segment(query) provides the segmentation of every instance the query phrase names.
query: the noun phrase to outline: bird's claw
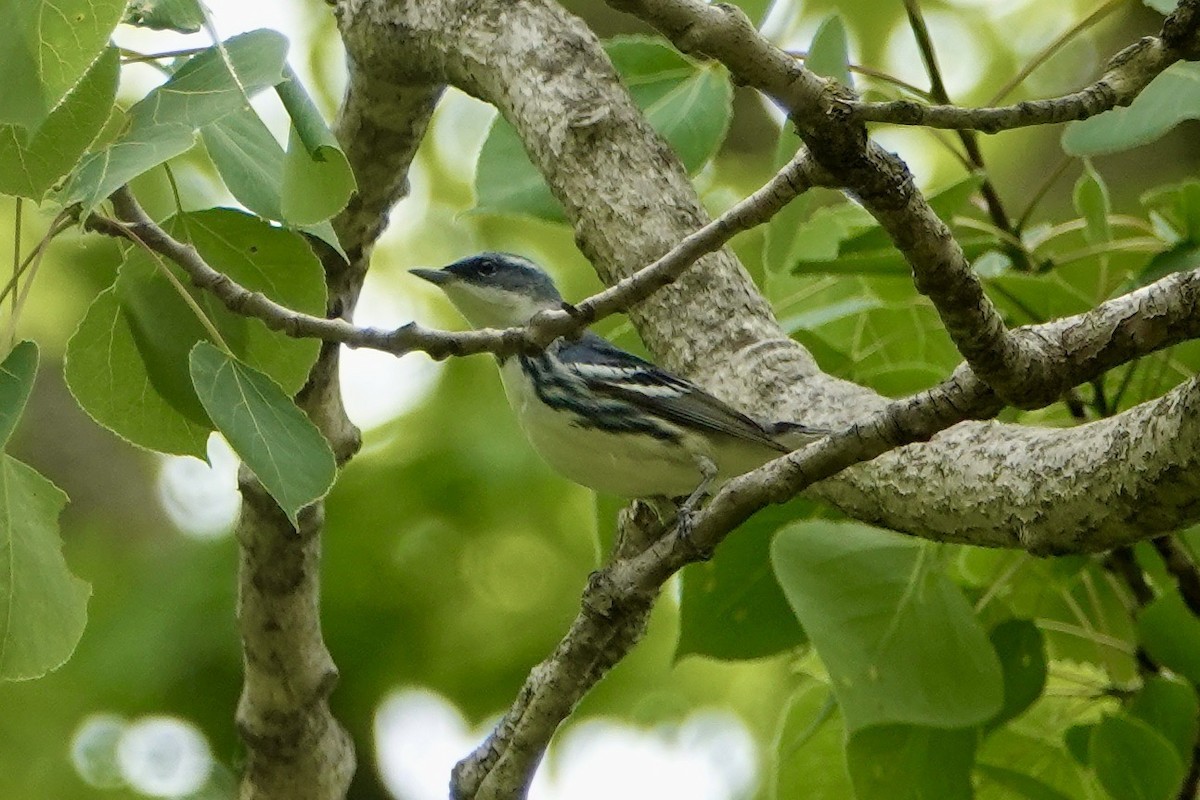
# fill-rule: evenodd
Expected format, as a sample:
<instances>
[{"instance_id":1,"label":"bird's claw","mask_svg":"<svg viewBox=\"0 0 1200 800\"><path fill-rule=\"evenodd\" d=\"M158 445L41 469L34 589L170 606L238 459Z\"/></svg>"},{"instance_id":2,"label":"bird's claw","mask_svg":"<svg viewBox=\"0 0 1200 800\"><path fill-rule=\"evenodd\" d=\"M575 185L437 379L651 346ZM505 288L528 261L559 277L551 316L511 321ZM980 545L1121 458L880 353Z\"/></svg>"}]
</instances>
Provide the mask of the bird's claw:
<instances>
[{"instance_id":1,"label":"bird's claw","mask_svg":"<svg viewBox=\"0 0 1200 800\"><path fill-rule=\"evenodd\" d=\"M681 541L687 544L699 560L707 561L713 557L713 549L699 546L693 538L694 522L701 502L708 494L699 491L691 496L678 507L675 524L676 531Z\"/></svg>"}]
</instances>

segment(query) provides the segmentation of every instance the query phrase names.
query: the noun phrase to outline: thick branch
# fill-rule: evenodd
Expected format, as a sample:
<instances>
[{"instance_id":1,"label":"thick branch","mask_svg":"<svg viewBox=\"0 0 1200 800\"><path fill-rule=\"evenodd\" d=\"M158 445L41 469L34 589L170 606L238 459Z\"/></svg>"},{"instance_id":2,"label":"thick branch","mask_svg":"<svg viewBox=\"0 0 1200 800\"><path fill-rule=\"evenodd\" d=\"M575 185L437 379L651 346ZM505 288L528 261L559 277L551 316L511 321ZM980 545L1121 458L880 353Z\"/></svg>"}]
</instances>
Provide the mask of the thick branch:
<instances>
[{"instance_id":1,"label":"thick branch","mask_svg":"<svg viewBox=\"0 0 1200 800\"><path fill-rule=\"evenodd\" d=\"M1200 508L1175 506L1152 518L1125 515L1133 497L1152 505L1160 494L1184 499L1200 494L1191 475L1200 427L1195 386L1183 386L1156 403L1101 424L1070 431L1046 431L988 424L951 424L995 413L1001 403L973 373L963 370L940 388L892 405L866 390L816 374L806 354L780 334L765 306L727 253L703 258L676 286L655 295L633 312L651 349L676 370L698 374L709 387L751 409L771 408L771 417L804 416L828 422L866 421L729 484L697 518L690 541L669 535L640 555L614 564L590 587L585 608L559 652L535 671L495 737L458 770L460 796L519 795L558 721L603 672L593 667L574 673L571 665L610 663L608 642L675 569L715 543L753 510L831 476L813 489L853 507L859 492L909 478L920 485L856 509L856 515L936 538L959 540L966 527L973 541L1027 547L1037 552L1112 546L1167 521L1195 517ZM653 260L703 222L703 213L682 169L633 108L591 34L553 2L446 1L404 5L348 0L339 7L343 33L360 69L400 80L449 81L497 105L515 127L573 223L581 248L610 282ZM940 299L973 292L960 254L927 240L938 223L907 207L924 201L900 185L901 204L888 204L903 173L887 170L886 154L865 146L863 136L822 138L823 81L790 66L779 70L752 29L744 25L723 26L731 13L723 6L666 1L653 7L679 23L677 42L687 50L721 46L739 78L788 101L804 133L823 148L815 159L848 186L869 188L870 204ZM1116 306L1098 316L1006 339L1020 349L1037 349L1039 364L1057 363L1056 339L1071 340L1071 374L1099 367L1118 350L1187 304L1142 296L1152 310L1127 330ZM1061 499L1077 510L1083 500L1095 516L1074 528L1060 527ZM968 310L956 332L990 331L987 311ZM927 445L903 450L850 470L845 466L945 430ZM927 507L936 502L932 524L915 524L896 506ZM1025 492L988 496L998 475L1009 475ZM1096 482L1126 494L1122 503L1096 505ZM1039 391L1062 378L1046 369L1028 379ZM1038 440L1026 459L1014 459L1026 430ZM1057 469L1067 461L1075 468L1098 462L1125 473ZM1127 449L1096 447L1117 437L1140 448L1134 460ZM913 226L921 243L902 239L904 226ZM925 457L920 469L912 469L913 453Z\"/></svg>"},{"instance_id":2,"label":"thick branch","mask_svg":"<svg viewBox=\"0 0 1200 800\"><path fill-rule=\"evenodd\" d=\"M356 763L349 735L333 717L327 701L338 675L322 637L319 618L321 502L302 510L297 532L255 479L242 476L243 510L238 532L240 546L239 613L246 675L236 720L247 750L240 792L241 800L338 800L347 794ZM350 263L328 248L319 250L325 269L331 319L308 322L342 330L348 325L336 318L351 315L361 287L373 242L383 228L389 208L406 190L406 175L439 91L435 86L392 91L376 111L373 98L352 78L338 131L361 190L334 223ZM356 452L361 439L342 407L338 376L339 345L326 341L296 402L317 425L342 463ZM119 214L140 227L140 236L158 233L130 196L120 194L113 200ZM183 267L206 267L191 248L161 239L158 244L174 251L173 259ZM267 299L254 295L241 300L249 307L269 308ZM232 282L224 300L233 299Z\"/></svg>"},{"instance_id":3,"label":"thick branch","mask_svg":"<svg viewBox=\"0 0 1200 800\"><path fill-rule=\"evenodd\" d=\"M1184 517L1139 514L1148 497L1173 496L1193 481L1175 467L1182 438L1164 428L1136 433L1135 439L1148 456L1135 460L1111 451L1115 445L1124 448L1132 420L1146 426L1166 401L1161 400L1130 415L1070 430L1008 426L1002 435L993 427L962 432L963 442L945 444L951 457L946 464L947 452L924 450L908 455L903 467L882 476L872 468L873 479L823 484L817 491L854 515L937 539L1058 551L1105 549L1116 539L1134 540L1172 528L1195 514L1176 502L1166 506ZM1200 272L1177 273L1076 316L1017 330L1018 335L1039 341L1047 359L1049 378L1039 388L1047 403L1068 390L1134 359L1200 336ZM114 199L119 213L131 219L146 243L175 260L195 279L212 273L230 291L246 292L211 269L191 248L176 242L146 218L135 204L123 196ZM342 321L311 319L312 334L328 340L391 351L397 333L356 328ZM970 525L948 507L945 494L929 484L926 469L936 471L945 482L961 471L986 470L992 473L986 482L965 478L952 484L972 497L978 514L970 516ZM834 394L823 404L868 415L881 406L870 393L856 388L854 393ZM508 332L428 333L452 342L464 340L481 347L512 346L492 334L524 336L526 328ZM746 386L758 385L777 397L780 391L776 377L783 365L769 371L756 359L747 361ZM1071 474L1071 482L1053 481L1040 473L1040 458L1052 458L1060 474ZM1030 507L1027 499L1034 486L1041 495L1059 497L1061 501ZM1183 409L1174 406L1175 421L1188 437L1198 421L1179 417ZM964 418L990 416L982 407L969 407L958 401ZM1104 515L1094 515L1098 496L1106 498ZM886 501L891 492L908 499L902 504ZM1027 466L1013 458L1013 451L1025 454ZM111 223L93 219L93 226L103 230ZM830 382L828 390L849 385ZM1096 458L1096 452L1111 453L1109 458ZM612 289L596 297L613 297Z\"/></svg>"},{"instance_id":4,"label":"thick branch","mask_svg":"<svg viewBox=\"0 0 1200 800\"><path fill-rule=\"evenodd\" d=\"M240 547L238 621L243 643L244 683L236 717L239 732L248 749L240 798L260 800L306 797L334 800L344 796L354 770L354 751L349 736L331 714L327 701L339 675L321 635L319 611L321 508L311 506L301 514L299 531L293 530L286 517L254 477L244 470L240 482L243 504L237 532Z\"/></svg>"},{"instance_id":5,"label":"thick branch","mask_svg":"<svg viewBox=\"0 0 1200 800\"><path fill-rule=\"evenodd\" d=\"M732 6L707 4L698 0L610 0L610 5L632 12L664 33L682 50L723 61L738 79L774 97L791 111L791 116L816 161L874 215L912 266L916 287L933 302L954 343L973 370L1007 402L1026 409L1046 403L1041 387L1052 381L1049 358L1037 340L1015 336L1005 329L1001 316L986 295L949 230L916 189L904 163L868 140L861 121L844 112L858 101L848 91L818 79L755 32L743 15ZM1130 47L1113 62L1139 64L1143 51L1168 60L1159 68L1195 52L1196 27L1200 22L1200 0L1185 0L1165 24L1160 38ZM1127 76L1133 93L1146 84Z\"/></svg>"}]
</instances>

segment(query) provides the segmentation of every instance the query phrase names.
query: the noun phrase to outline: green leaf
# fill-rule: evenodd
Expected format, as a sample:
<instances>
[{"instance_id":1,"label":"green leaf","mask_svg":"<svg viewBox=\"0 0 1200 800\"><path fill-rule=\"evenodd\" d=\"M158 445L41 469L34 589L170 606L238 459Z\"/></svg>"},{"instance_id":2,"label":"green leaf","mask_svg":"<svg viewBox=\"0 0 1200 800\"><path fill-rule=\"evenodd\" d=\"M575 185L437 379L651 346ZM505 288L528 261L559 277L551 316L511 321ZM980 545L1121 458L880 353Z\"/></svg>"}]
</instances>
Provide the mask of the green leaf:
<instances>
[{"instance_id":1,"label":"green leaf","mask_svg":"<svg viewBox=\"0 0 1200 800\"><path fill-rule=\"evenodd\" d=\"M1161 215L1174 229L1174 234L1189 243L1200 244L1200 180L1187 180L1178 184L1156 188L1143 194L1140 199L1141 204L1151 213Z\"/></svg>"},{"instance_id":2,"label":"green leaf","mask_svg":"<svg viewBox=\"0 0 1200 800\"><path fill-rule=\"evenodd\" d=\"M276 31L256 30L230 38L223 46L235 72L230 72L222 54L216 45L194 56L181 66L167 82L154 90L130 109L127 128L110 146L86 157L74 174L65 192L65 203L82 202L85 215L113 191L133 178L192 147L198 129L242 108L253 94L281 81L288 41Z\"/></svg>"},{"instance_id":3,"label":"green leaf","mask_svg":"<svg viewBox=\"0 0 1200 800\"><path fill-rule=\"evenodd\" d=\"M336 476L336 466L333 454L321 433L273 380L206 342L199 342L191 352L189 362L195 388L209 415L232 448L268 491L295 526L300 509L326 495Z\"/></svg>"},{"instance_id":4,"label":"green leaf","mask_svg":"<svg viewBox=\"0 0 1200 800\"><path fill-rule=\"evenodd\" d=\"M1063 742L1068 752L1077 763L1083 766L1089 766L1091 761L1090 748L1090 743L1092 732L1097 724L1080 724L1069 727L1063 734Z\"/></svg>"},{"instance_id":5,"label":"green leaf","mask_svg":"<svg viewBox=\"0 0 1200 800\"><path fill-rule=\"evenodd\" d=\"M121 268L114 286L121 310L152 387L168 404L191 422L210 430L212 425L192 387L185 356L195 342L208 336L203 324L180 296L177 289L162 273L160 265L140 249L135 248L128 251L128 258Z\"/></svg>"},{"instance_id":6,"label":"green leaf","mask_svg":"<svg viewBox=\"0 0 1200 800\"><path fill-rule=\"evenodd\" d=\"M1184 120L1200 117L1200 64L1182 61L1174 64L1155 77L1128 107L1113 109L1086 120L1073 122L1067 125L1062 137L1062 147L1069 156L1092 156L1123 151L1147 144L1159 138Z\"/></svg>"},{"instance_id":7,"label":"green leaf","mask_svg":"<svg viewBox=\"0 0 1200 800\"><path fill-rule=\"evenodd\" d=\"M732 90L725 69L715 64L692 62L659 40L640 37L625 37L606 42L605 49L624 80L634 100L655 130L665 138L690 172L698 171L716 152L724 138L731 118ZM497 116L492 125L477 162L475 182L477 211L487 213L522 214L557 222L565 221L565 215L526 153L517 133L507 121Z\"/></svg>"},{"instance_id":8,"label":"green leaf","mask_svg":"<svg viewBox=\"0 0 1200 800\"><path fill-rule=\"evenodd\" d=\"M186 34L198 32L204 24L204 14L198 0L131 0L124 22L132 25L157 30L171 30Z\"/></svg>"},{"instance_id":9,"label":"green leaf","mask_svg":"<svg viewBox=\"0 0 1200 800\"><path fill-rule=\"evenodd\" d=\"M812 194L808 192L794 200L772 218L766 225L766 241L763 252L764 267L768 275L786 270L800 258L800 251L804 245L797 234L809 212ZM847 86L853 86L848 67L847 45L844 26L839 16L835 14L823 21L814 35L805 64L812 71L820 75L835 78ZM775 170L781 169L799 150L801 140L786 119L781 127L772 165Z\"/></svg>"},{"instance_id":10,"label":"green leaf","mask_svg":"<svg viewBox=\"0 0 1200 800\"><path fill-rule=\"evenodd\" d=\"M1086 223L1085 237L1089 243L1096 244L1112 241L1112 234L1108 217L1112 210L1106 185L1089 160L1084 160L1084 172L1076 182L1073 193L1073 200L1076 210Z\"/></svg>"},{"instance_id":11,"label":"green leaf","mask_svg":"<svg viewBox=\"0 0 1200 800\"><path fill-rule=\"evenodd\" d=\"M1026 710L1040 697L1045 685L1047 673L1045 647L1041 631L1032 621L1021 619L1011 619L997 625L989 634L990 641L998 656L1003 676L1004 702L999 714L987 723L988 730L1000 727Z\"/></svg>"},{"instance_id":12,"label":"green leaf","mask_svg":"<svg viewBox=\"0 0 1200 800\"><path fill-rule=\"evenodd\" d=\"M816 273L908 276L912 272L906 260L894 246L886 232L857 204L847 203L817 212L797 233L797 241L808 244L797 245L798 257L791 269L798 273ZM929 205L942 221L951 221L955 215L963 211L982 182L982 175L973 174L929 196ZM994 237L950 226L968 261L973 260L997 245Z\"/></svg>"},{"instance_id":13,"label":"green leaf","mask_svg":"<svg viewBox=\"0 0 1200 800\"><path fill-rule=\"evenodd\" d=\"M872 307L864 302L849 302L836 308L843 313L831 316L808 329L827 342L836 343L849 359L849 365L840 376L868 386L888 396L897 397L925 389L939 382L961 359L936 312L928 302L914 299L909 301ZM820 319L819 315L800 315L803 320Z\"/></svg>"},{"instance_id":14,"label":"green leaf","mask_svg":"<svg viewBox=\"0 0 1200 800\"><path fill-rule=\"evenodd\" d=\"M763 250L763 266L769 282L775 275L785 272L798 258L796 242L797 234L809 212L813 194L809 192L793 200L771 218L765 227L765 240ZM802 141L786 120L780 129L772 165L775 170L782 168L798 151Z\"/></svg>"},{"instance_id":15,"label":"green leaf","mask_svg":"<svg viewBox=\"0 0 1200 800\"><path fill-rule=\"evenodd\" d=\"M225 185L237 200L252 212L263 218L283 222L282 200L284 176L284 151L253 108L245 107L201 129L201 135L206 149ZM345 257L339 241L330 223L326 221L313 225L297 226L299 230L319 238Z\"/></svg>"},{"instance_id":16,"label":"green leaf","mask_svg":"<svg viewBox=\"0 0 1200 800\"><path fill-rule=\"evenodd\" d=\"M851 733L870 726L897 723L951 727L978 725L995 716L1003 705L1002 667L962 593L940 572L932 548L915 540L861 525L809 521L783 529L773 540L772 565L788 600L830 674Z\"/></svg>"},{"instance_id":17,"label":"green leaf","mask_svg":"<svg viewBox=\"0 0 1200 800\"><path fill-rule=\"evenodd\" d=\"M178 412L158 391L151 382L128 317L123 311L114 286L100 293L91 305L67 345L64 371L68 387L78 403L97 423L138 446L161 452L205 458L210 427L196 424Z\"/></svg>"},{"instance_id":18,"label":"green leaf","mask_svg":"<svg viewBox=\"0 0 1200 800\"><path fill-rule=\"evenodd\" d=\"M31 393L38 364L38 347L33 341L22 341L17 344L0 365L0 449L6 445L17 425Z\"/></svg>"},{"instance_id":19,"label":"green leaf","mask_svg":"<svg viewBox=\"0 0 1200 800\"><path fill-rule=\"evenodd\" d=\"M1200 726L1200 702L1192 685L1178 678L1153 675L1146 679L1142 688L1134 698L1128 709L1130 714L1146 723L1163 736L1174 746L1182 764L1190 763Z\"/></svg>"},{"instance_id":20,"label":"green leaf","mask_svg":"<svg viewBox=\"0 0 1200 800\"><path fill-rule=\"evenodd\" d=\"M1200 245L1187 242L1183 242L1169 249L1154 255L1142 270L1137 273L1130 282L1130 290L1153 283L1173 273L1192 270L1200 266Z\"/></svg>"},{"instance_id":21,"label":"green leaf","mask_svg":"<svg viewBox=\"0 0 1200 800\"><path fill-rule=\"evenodd\" d=\"M1107 717L1092 729L1089 748L1091 765L1101 784L1113 800L1173 800L1177 795L1184 777L1184 767L1171 743L1143 721L1122 715Z\"/></svg>"},{"instance_id":22,"label":"green leaf","mask_svg":"<svg viewBox=\"0 0 1200 800\"><path fill-rule=\"evenodd\" d=\"M726 70L715 62L693 62L659 39L639 37L620 37L607 42L604 48L627 86L632 97L654 129L666 139L690 173L695 173L715 155L725 137L731 118L732 89Z\"/></svg>"},{"instance_id":23,"label":"green leaf","mask_svg":"<svg viewBox=\"0 0 1200 800\"><path fill-rule=\"evenodd\" d=\"M475 183L476 199L475 212L526 215L554 222L565 222L565 215L526 152L514 127L498 115L493 122L481 150L476 167Z\"/></svg>"},{"instance_id":24,"label":"green leaf","mask_svg":"<svg viewBox=\"0 0 1200 800\"><path fill-rule=\"evenodd\" d=\"M212 267L251 291L262 293L287 308L316 316L326 314L326 292L323 268L303 238L294 232L277 228L241 211L217 208L175 216L164 224L176 237L186 237ZM263 322L233 313L208 294L202 296L209 314L240 360L265 373L291 395L303 386L320 350L320 342L310 339L294 339L270 330Z\"/></svg>"},{"instance_id":25,"label":"green leaf","mask_svg":"<svg viewBox=\"0 0 1200 800\"><path fill-rule=\"evenodd\" d=\"M929 797L941 800L969 800L972 796L970 774L974 756L976 738L973 730L950 730L914 725L890 725L881 727L870 727L855 731L847 742L846 757L856 800L924 800Z\"/></svg>"},{"instance_id":26,"label":"green leaf","mask_svg":"<svg viewBox=\"0 0 1200 800\"><path fill-rule=\"evenodd\" d=\"M124 12L126 0L0 0L0 55L0 124L13 124L23 127L27 134L35 133L105 50L110 36Z\"/></svg>"},{"instance_id":27,"label":"green leaf","mask_svg":"<svg viewBox=\"0 0 1200 800\"><path fill-rule=\"evenodd\" d=\"M237 200L252 212L265 219L282 220L281 199L284 151L255 110L246 106L201 129L200 133L206 149L226 186Z\"/></svg>"},{"instance_id":28,"label":"green leaf","mask_svg":"<svg viewBox=\"0 0 1200 800\"><path fill-rule=\"evenodd\" d=\"M804 63L808 69L818 75L834 79L847 87L853 87L853 82L848 66L849 62L848 47L844 25L839 15L833 13L821 23L813 37Z\"/></svg>"},{"instance_id":29,"label":"green leaf","mask_svg":"<svg viewBox=\"0 0 1200 800\"><path fill-rule=\"evenodd\" d=\"M0 193L22 196L40 202L50 187L72 169L107 121L113 106L119 71L119 56L116 48L108 48L61 103L31 137L27 136L25 130L15 125L0 125Z\"/></svg>"},{"instance_id":30,"label":"green leaf","mask_svg":"<svg viewBox=\"0 0 1200 800\"><path fill-rule=\"evenodd\" d=\"M1185 677L1194 684L1200 683L1200 620L1188 610L1177 591L1157 598L1138 615L1137 622L1138 638L1148 655L1156 662Z\"/></svg>"},{"instance_id":31,"label":"green leaf","mask_svg":"<svg viewBox=\"0 0 1200 800\"><path fill-rule=\"evenodd\" d=\"M0 454L0 555L0 648L0 680L20 680L36 678L61 665L69 658L81 636L86 622L90 586L70 573L62 555L57 520L67 498L60 490L31 468L5 454Z\"/></svg>"},{"instance_id":32,"label":"green leaf","mask_svg":"<svg viewBox=\"0 0 1200 800\"><path fill-rule=\"evenodd\" d=\"M990 764L976 764L976 771L983 779L991 781L1005 788L1007 797L1020 798L1027 800L1072 800L1068 796L1038 779L1027 775L1014 769Z\"/></svg>"},{"instance_id":33,"label":"green leaf","mask_svg":"<svg viewBox=\"0 0 1200 800\"><path fill-rule=\"evenodd\" d=\"M1109 252L1058 265L1050 272L1037 275L1010 271L988 280L988 286L1001 290L994 293L998 305L1021 323L1046 320L1088 311L1117 293L1127 291L1124 287L1146 268L1151 259L1150 253ZM1077 247L1084 247L1083 237L1081 233L1074 239Z\"/></svg>"},{"instance_id":34,"label":"green leaf","mask_svg":"<svg viewBox=\"0 0 1200 800\"><path fill-rule=\"evenodd\" d=\"M282 177L281 208L284 220L294 225L312 225L328 219L343 209L356 188L355 180L347 160L336 139L295 73L287 66L282 83L276 84L276 91L293 122Z\"/></svg>"},{"instance_id":35,"label":"green leaf","mask_svg":"<svg viewBox=\"0 0 1200 800\"><path fill-rule=\"evenodd\" d=\"M1076 761L1061 741L1059 733L1064 725L1083 716L1098 715L1100 705L1111 707L1111 701L1084 700L1075 696L1051 696L1038 701L1019 722L992 730L978 745L975 766L976 800L1056 800L1084 798L1099 800L1102 796L1090 771ZM1083 747L1086 752L1087 734L1083 738Z\"/></svg>"},{"instance_id":36,"label":"green leaf","mask_svg":"<svg viewBox=\"0 0 1200 800\"><path fill-rule=\"evenodd\" d=\"M195 315L161 271L161 267L140 248L130 248L113 290L98 297L68 347L67 378L76 399L99 423L140 446L159 451L203 456L211 422L193 387L187 359L195 343L208 337ZM169 233L192 244L208 264L251 291L257 291L290 308L314 315L324 314L325 294L322 268L302 238L237 210L213 209L176 216L163 223ZM319 341L291 339L268 329L262 322L230 312L209 294L193 287L187 290L240 358L266 373L289 393L300 390L319 351ZM168 265L182 283L190 283L177 267Z\"/></svg>"},{"instance_id":37,"label":"green leaf","mask_svg":"<svg viewBox=\"0 0 1200 800\"><path fill-rule=\"evenodd\" d=\"M774 763L768 773L773 777L771 800L791 800L798 797L846 798L854 795L845 766L844 730L834 694L823 684L811 682L798 690L789 700L781 715L772 752Z\"/></svg>"},{"instance_id":38,"label":"green leaf","mask_svg":"<svg viewBox=\"0 0 1200 800\"><path fill-rule=\"evenodd\" d=\"M324 314L325 295L322 268L306 244L296 234L275 228L251 216L231 209L211 209L174 216L162 226L177 239L190 242L210 266L251 291L259 291L291 309L315 315ZM196 343L209 337L197 318L165 276L160 265L141 249L131 249L115 286L153 385L174 407L194 422L207 425L207 417L193 389L186 357ZM187 289L239 358L268 374L290 394L300 389L319 351L320 343L310 339L292 339L268 329L262 322L235 314L207 293L191 287ZM186 275L171 265L179 281L187 285Z\"/></svg>"},{"instance_id":39,"label":"green leaf","mask_svg":"<svg viewBox=\"0 0 1200 800\"><path fill-rule=\"evenodd\" d=\"M769 553L771 534L786 521L812 516L813 505L800 499L784 506L767 508L749 521L724 543L712 560L688 566L683 572L680 606L680 630L675 659L694 654L721 659L755 659L804 645L807 640L771 570Z\"/></svg>"}]
</instances>

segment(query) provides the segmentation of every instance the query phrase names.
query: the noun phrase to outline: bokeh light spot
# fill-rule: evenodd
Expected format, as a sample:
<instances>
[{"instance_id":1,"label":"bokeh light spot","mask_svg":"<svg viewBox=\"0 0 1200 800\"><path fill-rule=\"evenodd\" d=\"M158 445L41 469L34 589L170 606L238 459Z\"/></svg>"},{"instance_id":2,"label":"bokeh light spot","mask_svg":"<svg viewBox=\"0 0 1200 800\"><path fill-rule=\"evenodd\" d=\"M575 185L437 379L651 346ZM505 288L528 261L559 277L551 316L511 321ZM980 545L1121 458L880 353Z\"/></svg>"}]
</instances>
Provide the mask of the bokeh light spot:
<instances>
[{"instance_id":1,"label":"bokeh light spot","mask_svg":"<svg viewBox=\"0 0 1200 800\"><path fill-rule=\"evenodd\" d=\"M240 507L240 496L237 489L238 459L224 439L214 433L208 440L208 464L191 456L168 456L163 459L158 482L158 490L161 503L169 518L185 534L196 539L212 539L222 537L230 532Z\"/></svg>"},{"instance_id":2,"label":"bokeh light spot","mask_svg":"<svg viewBox=\"0 0 1200 800\"><path fill-rule=\"evenodd\" d=\"M195 726L178 718L163 716L143 717L127 727L117 743L117 761L121 774L130 786L143 794L154 797L178 797L196 792L204 786L214 768L207 740Z\"/></svg>"},{"instance_id":3,"label":"bokeh light spot","mask_svg":"<svg viewBox=\"0 0 1200 800\"><path fill-rule=\"evenodd\" d=\"M343 400L347 414L353 423L363 429L374 428L398 416L423 400L432 388L441 366L418 354L400 358L377 350L343 348L340 371ZM354 313L355 325L391 329L413 320L414 308L388 283L369 274Z\"/></svg>"},{"instance_id":4,"label":"bokeh light spot","mask_svg":"<svg viewBox=\"0 0 1200 800\"><path fill-rule=\"evenodd\" d=\"M610 800L658 800L665 797L685 797L691 800L738 800L752 796L757 783L757 751L749 733L733 714L702 710L677 723L646 730L610 720L589 720L570 729L553 745L532 786L530 800ZM380 705L375 718L375 741L383 783L398 800L445 800L451 768L485 737L490 725L471 731L459 711L443 697L429 690L411 688L395 692Z\"/></svg>"},{"instance_id":5,"label":"bokeh light spot","mask_svg":"<svg viewBox=\"0 0 1200 800\"><path fill-rule=\"evenodd\" d=\"M983 79L987 65L987 52L970 26L956 15L931 9L924 14L946 88L952 100L959 100L977 86ZM886 50L886 64L888 72L919 87L929 87L929 79L913 32L906 20L897 24L888 40Z\"/></svg>"},{"instance_id":6,"label":"bokeh light spot","mask_svg":"<svg viewBox=\"0 0 1200 800\"><path fill-rule=\"evenodd\" d=\"M87 717L80 723L72 737L70 745L70 755L71 763L82 780L93 787L101 789L117 788L124 785L124 779L118 766L116 753L118 743L127 726L126 720L114 714L95 714Z\"/></svg>"}]
</instances>

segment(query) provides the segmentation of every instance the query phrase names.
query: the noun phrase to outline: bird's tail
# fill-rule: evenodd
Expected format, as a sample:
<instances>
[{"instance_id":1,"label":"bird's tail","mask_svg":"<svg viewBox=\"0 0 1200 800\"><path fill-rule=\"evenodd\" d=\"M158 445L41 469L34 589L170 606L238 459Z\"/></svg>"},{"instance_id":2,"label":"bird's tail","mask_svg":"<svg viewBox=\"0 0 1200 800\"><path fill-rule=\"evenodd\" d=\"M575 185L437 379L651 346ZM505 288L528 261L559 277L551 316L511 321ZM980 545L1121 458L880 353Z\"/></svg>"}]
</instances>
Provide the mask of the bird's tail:
<instances>
[{"instance_id":1,"label":"bird's tail","mask_svg":"<svg viewBox=\"0 0 1200 800\"><path fill-rule=\"evenodd\" d=\"M794 450L818 439L833 433L835 429L808 425L792 421L778 421L767 423L764 427L771 437L785 446L790 450Z\"/></svg>"}]
</instances>

